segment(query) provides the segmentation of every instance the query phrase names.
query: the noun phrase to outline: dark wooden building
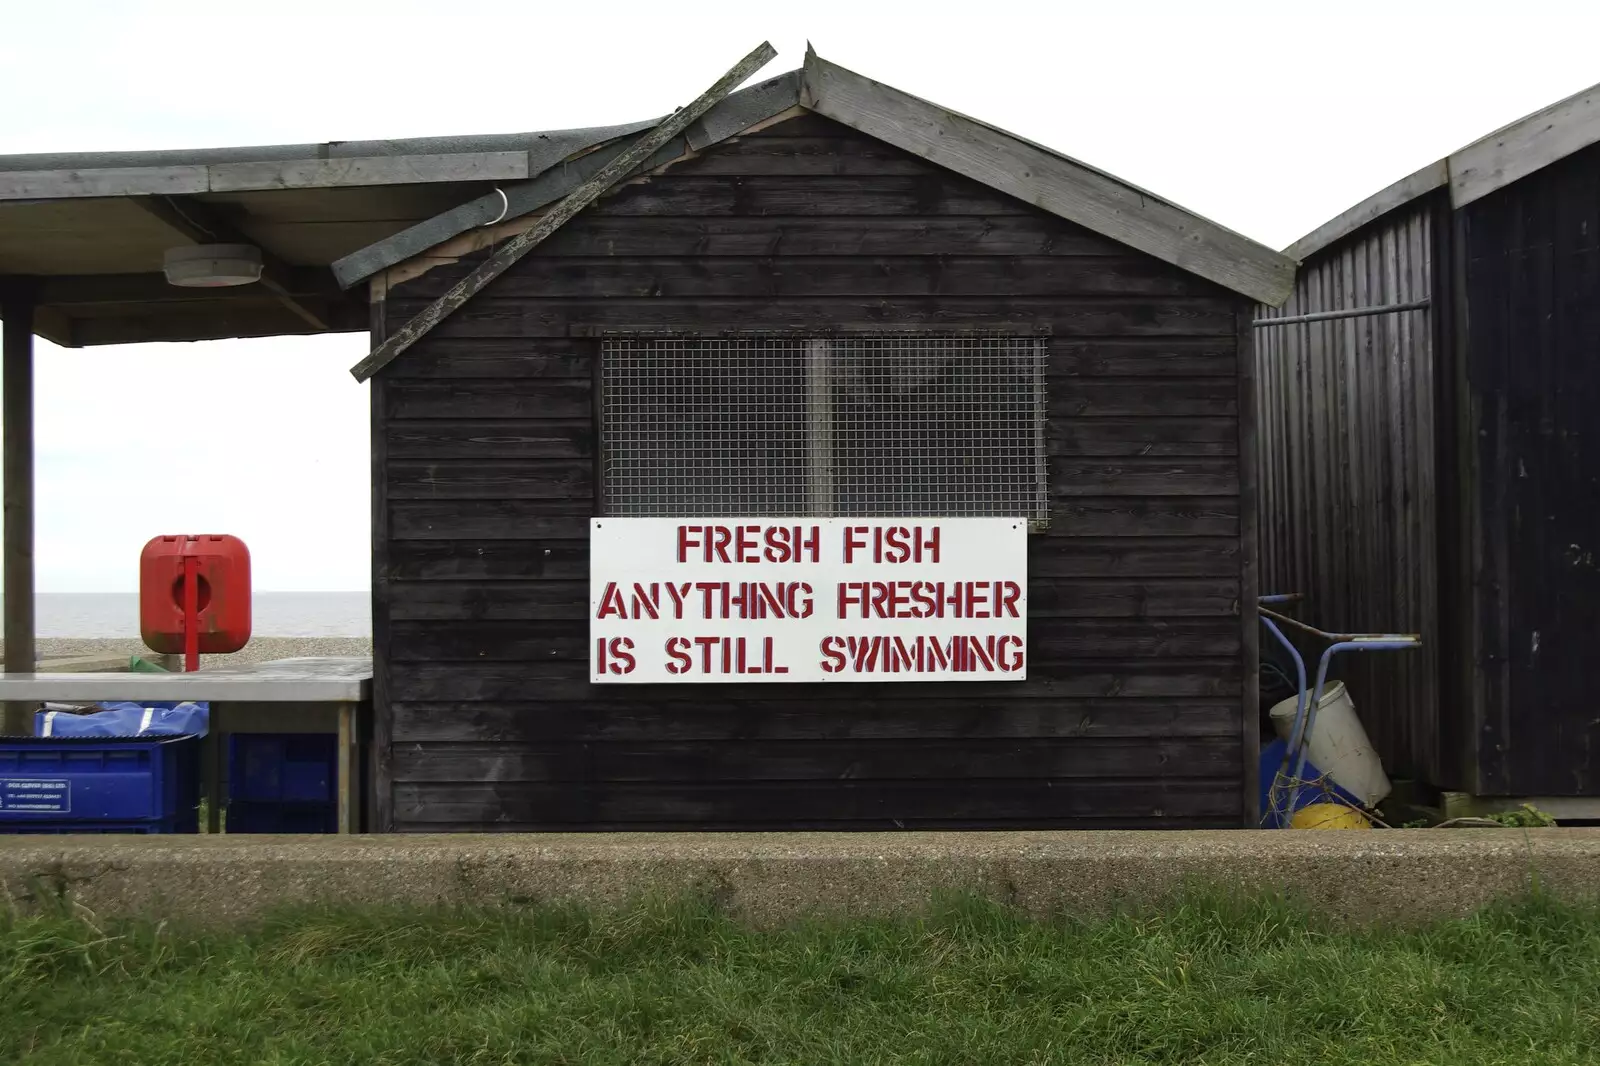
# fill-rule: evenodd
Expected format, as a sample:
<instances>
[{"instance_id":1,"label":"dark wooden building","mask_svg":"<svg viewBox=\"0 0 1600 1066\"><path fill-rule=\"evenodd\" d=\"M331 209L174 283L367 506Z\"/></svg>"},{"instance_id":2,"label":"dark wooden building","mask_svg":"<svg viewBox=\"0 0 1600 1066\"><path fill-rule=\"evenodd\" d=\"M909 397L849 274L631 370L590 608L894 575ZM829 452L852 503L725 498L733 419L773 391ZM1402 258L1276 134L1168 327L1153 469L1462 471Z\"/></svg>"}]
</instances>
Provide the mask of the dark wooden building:
<instances>
[{"instance_id":1,"label":"dark wooden building","mask_svg":"<svg viewBox=\"0 0 1600 1066\"><path fill-rule=\"evenodd\" d=\"M1481 796L1600 797L1600 714L1600 552L1600 436L1593 427L1600 404L1600 89L1590 89L1503 129L1387 188L1286 250L1302 263L1293 297L1279 309L1264 309L1256 338L1264 586L1309 594L1309 618L1324 628L1421 632L1427 645L1419 655L1351 660L1346 668L1359 713L1393 772Z\"/></svg>"},{"instance_id":2,"label":"dark wooden building","mask_svg":"<svg viewBox=\"0 0 1600 1066\"><path fill-rule=\"evenodd\" d=\"M1150 194L1006 133L810 57L805 68L730 96L635 176L573 219L372 378L377 830L468 830L1238 826L1252 821L1257 733L1251 314L1290 290L1289 260ZM588 681L588 529L591 516L618 513L960 513L1016 468L1038 472L1018 510L1036 520L1029 551L1029 674L1024 683L594 686ZM349 258L340 277L371 284L376 341L411 320L582 175L590 155L619 150L626 136ZM783 412L816 383L790 349L810 337L850 347L865 385L851 394L861 455L891 456L896 474L846 497L854 473L843 459L820 506L814 484L798 505L767 480L785 449L806 450L806 426ZM650 430L696 460L681 480L642 490L617 441ZM909 394L873 377L873 356L889 344L958 352L930 364ZM1032 354L993 379L970 369L994 350L1037 354L1038 409L1014 402L1001 429L981 415L1009 389L1031 395ZM680 381L689 364L711 376L692 388ZM940 481L966 461L974 477ZM908 453L932 463L920 481Z\"/></svg>"}]
</instances>

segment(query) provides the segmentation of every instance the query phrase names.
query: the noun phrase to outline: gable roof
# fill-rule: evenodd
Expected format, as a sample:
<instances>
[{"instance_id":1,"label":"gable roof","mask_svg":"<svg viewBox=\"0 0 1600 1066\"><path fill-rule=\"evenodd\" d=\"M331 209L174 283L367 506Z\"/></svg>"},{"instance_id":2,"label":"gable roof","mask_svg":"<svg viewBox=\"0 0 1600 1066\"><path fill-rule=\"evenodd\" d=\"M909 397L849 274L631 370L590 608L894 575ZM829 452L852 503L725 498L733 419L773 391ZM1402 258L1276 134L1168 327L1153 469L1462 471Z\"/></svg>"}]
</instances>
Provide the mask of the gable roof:
<instances>
[{"instance_id":1,"label":"gable roof","mask_svg":"<svg viewBox=\"0 0 1600 1066\"><path fill-rule=\"evenodd\" d=\"M1293 284L1294 264L1281 254L1147 191L1034 142L862 76L809 53L803 71L802 106L1020 200L1246 296L1275 306L1285 300Z\"/></svg>"},{"instance_id":2,"label":"gable roof","mask_svg":"<svg viewBox=\"0 0 1600 1066\"><path fill-rule=\"evenodd\" d=\"M637 132L649 122L614 127L488 135L188 150L0 155L0 277L26 282L37 334L67 347L368 330L367 294L342 292L329 269L333 261L477 196L491 182L516 180L548 170L577 153ZM175 288L162 275L163 253L176 246L199 243L248 243L261 249L265 267L261 284L215 289Z\"/></svg>"},{"instance_id":3,"label":"gable roof","mask_svg":"<svg viewBox=\"0 0 1600 1066\"><path fill-rule=\"evenodd\" d=\"M1348 209L1288 246L1283 254L1301 262L1391 212L1435 190L1448 187L1452 208L1461 208L1600 141L1600 85L1595 85L1521 118L1424 167Z\"/></svg>"},{"instance_id":4,"label":"gable roof","mask_svg":"<svg viewBox=\"0 0 1600 1066\"><path fill-rule=\"evenodd\" d=\"M864 77L808 52L804 67L729 96L686 133L639 167L639 174L654 170L769 122L798 107L819 114L1260 302L1279 304L1291 289L1295 265L1283 255L1149 192L1026 139ZM618 139L564 162L527 181L499 187L505 193L486 195L347 256L333 264L337 280L348 287L477 226L516 217L558 200L619 154L639 135Z\"/></svg>"}]
</instances>

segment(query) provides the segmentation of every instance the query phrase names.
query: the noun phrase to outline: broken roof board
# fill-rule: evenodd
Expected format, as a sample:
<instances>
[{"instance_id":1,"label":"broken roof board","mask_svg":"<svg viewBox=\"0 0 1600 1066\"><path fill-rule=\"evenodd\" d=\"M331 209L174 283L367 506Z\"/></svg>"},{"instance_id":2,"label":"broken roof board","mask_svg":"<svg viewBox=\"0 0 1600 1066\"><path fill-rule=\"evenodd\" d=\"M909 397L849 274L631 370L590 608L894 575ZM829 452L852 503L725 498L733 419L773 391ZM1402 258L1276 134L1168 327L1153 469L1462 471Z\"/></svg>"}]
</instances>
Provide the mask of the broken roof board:
<instances>
[{"instance_id":1,"label":"broken roof board","mask_svg":"<svg viewBox=\"0 0 1600 1066\"><path fill-rule=\"evenodd\" d=\"M525 215L555 202L583 184L628 149L636 137L611 141L557 164L525 182L509 184L410 227L341 258L332 265L339 285L350 288L386 268L396 266L472 229ZM799 71L792 71L732 94L693 124L683 135L670 141L638 168L641 173L666 165L761 124L799 105Z\"/></svg>"}]
</instances>

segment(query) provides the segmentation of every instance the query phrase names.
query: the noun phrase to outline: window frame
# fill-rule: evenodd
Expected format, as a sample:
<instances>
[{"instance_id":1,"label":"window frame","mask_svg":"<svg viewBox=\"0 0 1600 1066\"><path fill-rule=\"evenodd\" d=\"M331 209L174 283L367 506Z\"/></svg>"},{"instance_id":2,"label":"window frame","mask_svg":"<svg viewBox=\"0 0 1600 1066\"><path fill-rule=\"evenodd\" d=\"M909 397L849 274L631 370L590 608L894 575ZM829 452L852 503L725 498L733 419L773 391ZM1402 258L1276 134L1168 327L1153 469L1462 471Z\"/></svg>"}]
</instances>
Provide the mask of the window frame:
<instances>
[{"instance_id":1,"label":"window frame","mask_svg":"<svg viewBox=\"0 0 1600 1066\"><path fill-rule=\"evenodd\" d=\"M752 517L841 517L837 503L837 460L834 448L833 392L837 383L832 358L836 343L884 339L956 341L966 339L1031 343L1033 350L1032 370L1034 505L1029 514L1003 516L1027 521L1031 532L1048 528L1051 517L1047 448L1049 328L1030 329L948 330L874 328L857 330L777 329L731 331L671 330L608 330L596 335L594 390L596 513L602 516L624 514L613 509L610 487L612 433L608 432L606 377L611 345L619 343L777 341L797 342L805 347L805 429L807 457L804 472L808 505L805 511L765 514L760 510L738 513ZM987 513L938 513L927 517L1001 517Z\"/></svg>"}]
</instances>

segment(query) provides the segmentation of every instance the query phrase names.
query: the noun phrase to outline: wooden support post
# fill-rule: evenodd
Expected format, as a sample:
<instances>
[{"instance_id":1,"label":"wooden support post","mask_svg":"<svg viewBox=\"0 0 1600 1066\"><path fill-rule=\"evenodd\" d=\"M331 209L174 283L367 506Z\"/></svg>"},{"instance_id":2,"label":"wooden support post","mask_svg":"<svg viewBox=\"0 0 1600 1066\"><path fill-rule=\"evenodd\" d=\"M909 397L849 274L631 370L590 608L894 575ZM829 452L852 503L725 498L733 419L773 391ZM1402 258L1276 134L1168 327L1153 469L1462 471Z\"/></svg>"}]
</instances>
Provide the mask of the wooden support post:
<instances>
[{"instance_id":1,"label":"wooden support post","mask_svg":"<svg viewBox=\"0 0 1600 1066\"><path fill-rule=\"evenodd\" d=\"M13 286L0 295L3 320L3 367L0 371L0 385L3 389L3 517L4 665L7 673L35 671L34 536L33 307L31 293L25 288ZM32 735L31 704L5 703L1 734L13 736Z\"/></svg>"}]
</instances>

